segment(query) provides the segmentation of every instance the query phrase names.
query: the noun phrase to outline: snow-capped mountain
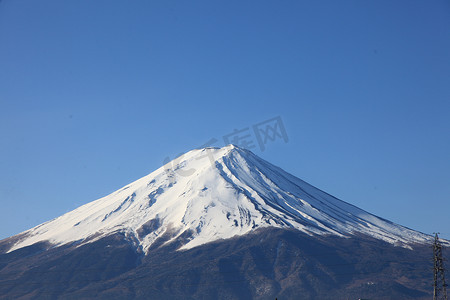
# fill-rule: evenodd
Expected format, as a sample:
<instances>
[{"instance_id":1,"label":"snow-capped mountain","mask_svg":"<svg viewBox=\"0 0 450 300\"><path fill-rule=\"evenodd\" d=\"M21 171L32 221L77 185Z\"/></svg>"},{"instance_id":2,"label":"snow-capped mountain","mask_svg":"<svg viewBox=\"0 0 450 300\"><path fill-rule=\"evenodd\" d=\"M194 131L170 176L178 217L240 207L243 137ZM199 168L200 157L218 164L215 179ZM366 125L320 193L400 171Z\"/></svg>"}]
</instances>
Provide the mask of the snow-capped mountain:
<instances>
[{"instance_id":1,"label":"snow-capped mountain","mask_svg":"<svg viewBox=\"0 0 450 300\"><path fill-rule=\"evenodd\" d=\"M9 252L43 241L47 241L54 245L61 245L75 242L79 245L93 242L102 238L119 232L124 234L146 253L149 248L161 236L169 237L166 243L181 237L187 237L186 242L178 249L189 249L210 242L244 235L258 228L272 227L296 229L309 235L329 235L347 237L362 234L405 247L414 243L427 243L432 240L430 236L409 229L378 217L334 197L316 188L260 158L251 152L232 145L221 148L208 148L192 150L146 176L105 197L89 203L59 217L35 227L21 234Z\"/></svg>"}]
</instances>

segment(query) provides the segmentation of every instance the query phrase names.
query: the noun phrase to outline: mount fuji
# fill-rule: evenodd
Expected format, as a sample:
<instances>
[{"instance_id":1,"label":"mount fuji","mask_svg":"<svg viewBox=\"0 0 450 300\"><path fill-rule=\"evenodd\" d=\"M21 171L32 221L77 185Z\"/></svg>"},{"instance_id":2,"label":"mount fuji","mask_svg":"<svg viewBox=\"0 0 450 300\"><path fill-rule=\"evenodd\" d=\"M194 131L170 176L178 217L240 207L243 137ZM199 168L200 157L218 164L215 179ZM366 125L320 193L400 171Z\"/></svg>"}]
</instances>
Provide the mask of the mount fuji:
<instances>
[{"instance_id":1,"label":"mount fuji","mask_svg":"<svg viewBox=\"0 0 450 300\"><path fill-rule=\"evenodd\" d=\"M76 242L81 244L91 242L116 232L122 232L131 238L146 252L149 248L160 236L169 234L171 237L166 244L181 236L188 236L187 241L180 249L187 249L213 241L246 234L255 229L264 227L293 228L310 235L323 234L342 236L364 234L393 243L407 246L412 243L426 243L432 241L431 237L395 224L370 214L319 190L256 156L251 152L232 145L221 148L208 148L191 151L173 162L103 198L87 204L60 217L38 226L23 233L21 238L8 250L11 251L43 241L48 241L55 246Z\"/></svg>"},{"instance_id":2,"label":"mount fuji","mask_svg":"<svg viewBox=\"0 0 450 300\"><path fill-rule=\"evenodd\" d=\"M0 242L0 296L15 298L52 298L76 299L80 297L146 299L156 297L166 299L266 299L282 296L292 298L300 293L307 298L327 299L322 289L327 285L319 273L332 277L332 287L326 287L342 297L352 295L386 296L419 298L428 296L426 278L416 274L411 278L411 266L426 268L427 250L434 238L376 216L332 196L318 189L262 159L251 152L233 145L220 148L195 149L179 157L148 175L102 198L84 205L59 217ZM377 270L375 275L358 277L355 268L362 261L367 262L367 256L377 259L373 263L409 258L414 264L371 266L370 271ZM344 281L332 265L342 263L350 272ZM235 287L227 285L230 276L238 280ZM389 280L385 273L395 271L397 275ZM210 278L219 280L221 287L215 287ZM263 268L258 260L258 255L264 257ZM194 279L187 287L182 284ZM330 253L321 257L316 253ZM222 263L228 260L233 258L228 265ZM186 272L191 278L182 277ZM250 277L249 270L256 273ZM41 278L53 278L46 281Z\"/></svg>"}]
</instances>

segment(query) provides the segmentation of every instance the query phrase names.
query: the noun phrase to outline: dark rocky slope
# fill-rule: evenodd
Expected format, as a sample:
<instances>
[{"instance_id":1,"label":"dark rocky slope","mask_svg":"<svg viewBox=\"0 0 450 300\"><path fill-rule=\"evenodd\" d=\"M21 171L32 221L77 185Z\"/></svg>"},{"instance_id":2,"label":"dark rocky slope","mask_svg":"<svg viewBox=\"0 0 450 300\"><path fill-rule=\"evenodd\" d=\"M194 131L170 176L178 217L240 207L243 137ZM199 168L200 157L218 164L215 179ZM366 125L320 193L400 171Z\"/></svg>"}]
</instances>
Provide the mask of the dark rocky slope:
<instances>
[{"instance_id":1,"label":"dark rocky slope","mask_svg":"<svg viewBox=\"0 0 450 300\"><path fill-rule=\"evenodd\" d=\"M0 256L0 299L249 299L337 299L430 299L432 289L432 252L429 246L413 245L413 250L395 246L366 236L359 236L346 239L333 236L309 236L298 231L272 228L259 230L245 236L213 242L185 251L176 251L183 239L164 246L163 240L156 244L145 257L131 240L120 234L107 237L95 242L79 246L75 244L48 249L49 245L42 243L20 249ZM4 240L0 244L4 249L8 240Z\"/></svg>"}]
</instances>

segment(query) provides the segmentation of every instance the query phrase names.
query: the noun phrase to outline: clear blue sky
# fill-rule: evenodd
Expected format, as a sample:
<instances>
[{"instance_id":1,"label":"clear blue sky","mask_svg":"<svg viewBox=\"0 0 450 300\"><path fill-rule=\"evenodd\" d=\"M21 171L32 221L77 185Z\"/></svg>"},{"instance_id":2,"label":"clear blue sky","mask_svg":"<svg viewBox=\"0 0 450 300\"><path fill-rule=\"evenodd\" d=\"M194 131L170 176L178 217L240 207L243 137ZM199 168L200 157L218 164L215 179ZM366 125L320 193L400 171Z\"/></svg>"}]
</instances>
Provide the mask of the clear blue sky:
<instances>
[{"instance_id":1,"label":"clear blue sky","mask_svg":"<svg viewBox=\"0 0 450 300\"><path fill-rule=\"evenodd\" d=\"M114 191L160 167L164 159L199 146L214 138L223 146L223 136L280 115L290 141L278 140L268 144L266 150L253 149L256 154L335 196L387 219L427 233L439 232L450 239L450 1L259 1L118 1L2 0L0 9L0 239L16 234Z\"/></svg>"}]
</instances>

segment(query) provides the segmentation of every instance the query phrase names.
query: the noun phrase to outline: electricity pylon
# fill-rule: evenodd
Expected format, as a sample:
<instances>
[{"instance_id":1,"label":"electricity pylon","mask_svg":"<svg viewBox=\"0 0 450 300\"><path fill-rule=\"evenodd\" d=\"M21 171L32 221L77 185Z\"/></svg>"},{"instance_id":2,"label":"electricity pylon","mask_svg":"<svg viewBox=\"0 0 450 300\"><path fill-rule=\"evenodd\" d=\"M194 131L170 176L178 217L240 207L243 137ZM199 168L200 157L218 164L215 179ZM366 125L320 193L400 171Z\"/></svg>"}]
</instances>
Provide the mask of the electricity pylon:
<instances>
[{"instance_id":1,"label":"electricity pylon","mask_svg":"<svg viewBox=\"0 0 450 300\"><path fill-rule=\"evenodd\" d=\"M448 300L447 295L445 277L444 260L442 256L442 250L443 246L439 240L438 233L435 233L435 237L433 245L433 250L434 260L433 258L434 266L434 281L433 288L434 286L433 295L433 300L437 300L441 299Z\"/></svg>"}]
</instances>

